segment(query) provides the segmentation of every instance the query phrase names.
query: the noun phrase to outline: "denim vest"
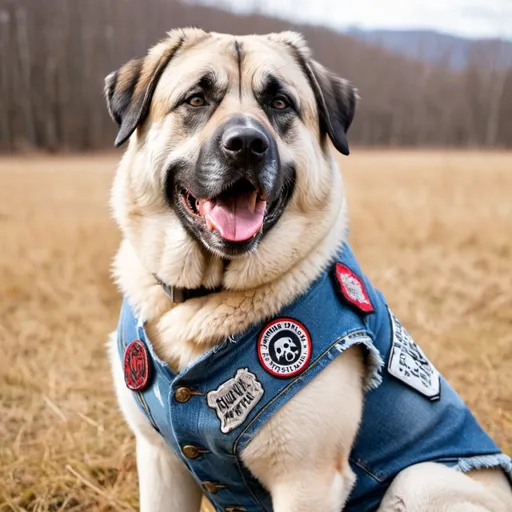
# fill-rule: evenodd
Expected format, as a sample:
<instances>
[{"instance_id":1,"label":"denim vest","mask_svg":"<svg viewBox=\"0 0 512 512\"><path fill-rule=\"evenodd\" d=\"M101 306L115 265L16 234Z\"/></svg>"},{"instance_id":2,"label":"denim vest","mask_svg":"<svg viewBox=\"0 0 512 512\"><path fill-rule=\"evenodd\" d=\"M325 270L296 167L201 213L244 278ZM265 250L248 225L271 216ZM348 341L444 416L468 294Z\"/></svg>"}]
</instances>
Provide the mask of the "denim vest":
<instances>
[{"instance_id":1,"label":"denim vest","mask_svg":"<svg viewBox=\"0 0 512 512\"><path fill-rule=\"evenodd\" d=\"M465 471L478 468L500 466L510 475L512 463L483 430L461 399L431 364L388 308L384 298L363 274L349 246L343 245L336 261L300 298L282 309L279 314L216 346L177 375L156 354L145 332L142 321L136 318L126 299L123 304L118 330L118 346L122 361L129 344L135 340L141 341L150 373L144 388L134 392L135 399L150 422L202 487L217 511L273 511L270 495L243 465L240 454L267 420L347 348L356 344L363 347L367 362L366 396L361 426L349 460L357 479L344 510L351 512L375 511L394 477L403 469L420 462L434 461Z\"/></svg>"}]
</instances>

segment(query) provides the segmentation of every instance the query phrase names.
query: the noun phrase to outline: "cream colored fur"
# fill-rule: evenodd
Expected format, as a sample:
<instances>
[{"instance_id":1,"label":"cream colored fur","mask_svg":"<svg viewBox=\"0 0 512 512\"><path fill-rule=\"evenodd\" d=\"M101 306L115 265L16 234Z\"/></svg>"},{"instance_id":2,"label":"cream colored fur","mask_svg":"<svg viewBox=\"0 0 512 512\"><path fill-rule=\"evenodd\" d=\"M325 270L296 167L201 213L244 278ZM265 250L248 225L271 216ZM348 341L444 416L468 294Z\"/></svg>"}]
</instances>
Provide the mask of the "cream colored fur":
<instances>
[{"instance_id":1,"label":"cream colored fur","mask_svg":"<svg viewBox=\"0 0 512 512\"><path fill-rule=\"evenodd\" d=\"M188 234L162 197L167 163L178 156L195 159L203 133L175 145L178 130L172 117L158 114L173 97L175 87L198 67L213 60L228 84L236 70L219 49L234 36L212 34L206 46L202 46L203 31L184 31L189 50L182 51L163 74L156 89L148 121L133 134L118 170L112 194L112 210L124 237L113 267L116 281L138 315L145 321L146 329L160 357L179 371L218 342L272 315L304 291L329 264L347 233L346 207L342 179L331 153L323 150L317 135L317 113L313 94L296 63L283 50L283 45L292 44L307 56L308 49L297 34L243 37L247 67L255 77L263 62L272 62L275 70L283 69L282 76L293 83L307 113L294 144L277 141L282 155L297 162L296 192L278 223L253 252L234 259L225 270L221 259L204 248ZM353 346L320 373L318 377L273 416L242 453L243 462L271 493L275 512L341 512L355 479L347 460L362 414L364 369L360 350ZM115 386L121 409L136 437L142 512L198 512L201 493L195 482L143 416L124 382L114 332L109 341ZM379 510L384 511L472 511L505 512L510 493L504 489L500 472L491 472L481 483L442 466L428 464L408 469L395 480ZM172 285L190 287L223 285L224 291L173 306L154 279L153 272ZM214 123L235 112L261 117L249 93L240 100L228 97ZM167 40L170 45L181 32L172 32ZM165 47L165 41L153 50L152 57Z\"/></svg>"}]
</instances>

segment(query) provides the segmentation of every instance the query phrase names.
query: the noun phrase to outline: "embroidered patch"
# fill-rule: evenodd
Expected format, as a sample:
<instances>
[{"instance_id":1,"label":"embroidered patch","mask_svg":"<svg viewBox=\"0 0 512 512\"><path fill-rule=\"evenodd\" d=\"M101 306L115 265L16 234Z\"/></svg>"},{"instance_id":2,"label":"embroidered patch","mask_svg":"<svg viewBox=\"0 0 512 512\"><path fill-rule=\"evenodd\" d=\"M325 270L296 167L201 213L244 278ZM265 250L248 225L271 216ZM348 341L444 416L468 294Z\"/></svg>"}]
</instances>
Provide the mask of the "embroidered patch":
<instances>
[{"instance_id":1,"label":"embroidered patch","mask_svg":"<svg viewBox=\"0 0 512 512\"><path fill-rule=\"evenodd\" d=\"M353 273L351 269L340 263L336 263L335 270L335 274L342 294L345 299L364 313L373 313L374 309L363 282L357 275Z\"/></svg>"},{"instance_id":2,"label":"embroidered patch","mask_svg":"<svg viewBox=\"0 0 512 512\"><path fill-rule=\"evenodd\" d=\"M293 319L287 318L280 318L273 321L266 326L261 333L258 340L258 354L260 362L266 371L275 376L280 377L289 377L294 376L302 372L307 366L311 357L312 348L310 335L306 328L299 322Z\"/></svg>"},{"instance_id":3,"label":"embroidered patch","mask_svg":"<svg viewBox=\"0 0 512 512\"><path fill-rule=\"evenodd\" d=\"M207 397L207 403L210 408L214 409L221 423L221 432L226 434L241 425L246 419L253 408L257 405L264 393L264 389L253 373L249 372L247 368L238 370L233 378L220 385L217 390L208 392Z\"/></svg>"},{"instance_id":4,"label":"embroidered patch","mask_svg":"<svg viewBox=\"0 0 512 512\"><path fill-rule=\"evenodd\" d=\"M439 399L440 395L440 376L436 368L432 365L418 345L414 341L395 315L388 309L392 326L392 345L388 365L388 372L393 376L433 401Z\"/></svg>"},{"instance_id":5,"label":"embroidered patch","mask_svg":"<svg viewBox=\"0 0 512 512\"><path fill-rule=\"evenodd\" d=\"M145 389L149 381L150 371L146 346L140 340L134 340L126 348L124 356L124 370L125 382L128 388L134 391L141 391Z\"/></svg>"}]
</instances>

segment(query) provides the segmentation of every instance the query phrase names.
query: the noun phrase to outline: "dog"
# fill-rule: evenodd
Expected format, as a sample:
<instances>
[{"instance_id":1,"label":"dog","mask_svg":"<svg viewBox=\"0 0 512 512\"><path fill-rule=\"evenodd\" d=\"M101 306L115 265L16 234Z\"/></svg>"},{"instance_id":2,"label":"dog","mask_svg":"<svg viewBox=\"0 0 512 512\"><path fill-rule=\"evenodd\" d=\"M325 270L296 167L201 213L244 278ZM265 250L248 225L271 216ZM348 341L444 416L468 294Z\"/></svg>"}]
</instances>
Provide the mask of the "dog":
<instances>
[{"instance_id":1,"label":"dog","mask_svg":"<svg viewBox=\"0 0 512 512\"><path fill-rule=\"evenodd\" d=\"M241 37L192 29L173 30L143 58L134 59L106 78L105 93L109 113L118 126L116 146L130 140L115 176L111 199L112 211L124 237L114 263L114 276L124 298L119 326L108 342L118 404L135 436L142 512L198 512L204 492L218 511L310 512L314 511L503 512L512 510L511 463L480 427L467 408L432 365L361 270L347 242L348 223L342 178L330 148L349 154L347 135L359 96L350 83L336 76L314 60L304 38L293 32Z\"/></svg>"}]
</instances>

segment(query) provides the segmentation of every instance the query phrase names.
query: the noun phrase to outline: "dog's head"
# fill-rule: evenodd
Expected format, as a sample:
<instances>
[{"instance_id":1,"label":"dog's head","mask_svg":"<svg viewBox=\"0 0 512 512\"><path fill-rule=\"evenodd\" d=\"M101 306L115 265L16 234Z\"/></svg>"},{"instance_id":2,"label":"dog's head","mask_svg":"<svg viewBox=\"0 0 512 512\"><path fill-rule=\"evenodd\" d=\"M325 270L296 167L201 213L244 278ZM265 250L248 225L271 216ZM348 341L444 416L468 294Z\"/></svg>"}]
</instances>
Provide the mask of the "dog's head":
<instances>
[{"instance_id":1,"label":"dog's head","mask_svg":"<svg viewBox=\"0 0 512 512\"><path fill-rule=\"evenodd\" d=\"M333 75L311 58L309 50L300 35L288 32L263 36L234 36L188 29L172 31L143 58L133 60L106 78L105 92L109 111L119 128L116 145L131 141L119 171L113 211L128 237L138 237L137 245L152 243L150 239L175 237L165 246L194 242L199 250L227 259L248 255L278 229L291 229L281 221L288 208L296 215L307 216L322 210L333 183L328 138L342 154L348 154L347 132L355 112L356 92L347 82Z\"/></svg>"}]
</instances>

